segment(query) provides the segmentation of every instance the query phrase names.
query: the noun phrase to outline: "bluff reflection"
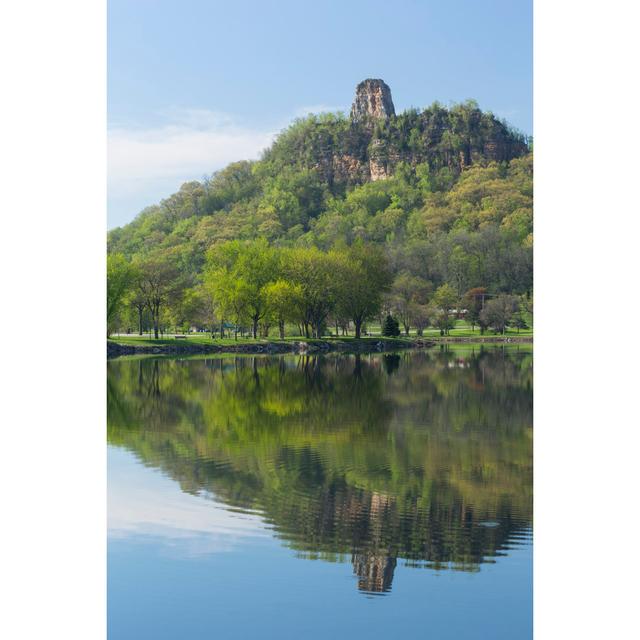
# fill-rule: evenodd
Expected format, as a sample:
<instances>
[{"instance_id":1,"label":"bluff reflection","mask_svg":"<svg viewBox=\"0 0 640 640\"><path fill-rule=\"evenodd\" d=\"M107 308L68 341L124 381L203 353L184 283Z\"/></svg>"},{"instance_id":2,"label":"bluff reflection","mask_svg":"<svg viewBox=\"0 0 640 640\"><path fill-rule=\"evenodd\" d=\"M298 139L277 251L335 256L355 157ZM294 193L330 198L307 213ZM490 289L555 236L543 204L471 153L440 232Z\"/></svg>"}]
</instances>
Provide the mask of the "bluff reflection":
<instances>
[{"instance_id":1,"label":"bluff reflection","mask_svg":"<svg viewBox=\"0 0 640 640\"><path fill-rule=\"evenodd\" d=\"M371 592L389 591L398 558L409 565L475 571L529 532L531 521L532 440L531 354L490 350L464 356L443 352L374 356L262 357L192 360L121 360L108 363L108 442L128 448L149 465L160 467L188 492L201 495L212 493L234 508L259 509L281 539L302 557L332 561L351 561L360 590Z\"/></svg>"}]
</instances>

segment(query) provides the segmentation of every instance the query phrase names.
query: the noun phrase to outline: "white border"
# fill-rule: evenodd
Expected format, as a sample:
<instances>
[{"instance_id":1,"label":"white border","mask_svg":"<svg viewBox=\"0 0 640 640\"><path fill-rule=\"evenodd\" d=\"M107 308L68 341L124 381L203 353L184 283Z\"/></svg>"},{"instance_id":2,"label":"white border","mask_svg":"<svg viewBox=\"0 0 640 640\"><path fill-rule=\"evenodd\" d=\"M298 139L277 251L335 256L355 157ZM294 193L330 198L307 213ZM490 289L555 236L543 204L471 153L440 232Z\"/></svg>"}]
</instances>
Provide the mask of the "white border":
<instances>
[{"instance_id":1,"label":"white border","mask_svg":"<svg viewBox=\"0 0 640 640\"><path fill-rule=\"evenodd\" d=\"M105 440L104 315L106 11L105 3L82 0L4 2L0 17L2 210L0 269L2 276L2 443L0 461L3 512L1 577L4 597L0 631L2 638L100 638L105 636ZM535 7L536 327L535 638L635 638L637 506L637 375L635 326L638 321L637 89L638 83L637 12L635 3L618 0L608 2L537 0Z\"/></svg>"},{"instance_id":2,"label":"white border","mask_svg":"<svg viewBox=\"0 0 640 640\"><path fill-rule=\"evenodd\" d=\"M536 638L637 638L636 608L638 556L635 546L638 518L635 497L637 491L638 419L634 401L637 396L636 320L638 316L638 231L637 176L638 64L636 3L615 0L608 2L536 0L534 16L535 279L535 370L534 605Z\"/></svg>"},{"instance_id":3,"label":"white border","mask_svg":"<svg viewBox=\"0 0 640 640\"><path fill-rule=\"evenodd\" d=\"M0 6L0 54L2 97L0 101L0 145L2 186L0 272L2 276L0 326L2 338L2 444L0 451L2 502L2 608L0 638L91 640L106 637L105 538L106 525L105 438L104 268L106 208L106 3L93 0L3 2Z\"/></svg>"}]
</instances>

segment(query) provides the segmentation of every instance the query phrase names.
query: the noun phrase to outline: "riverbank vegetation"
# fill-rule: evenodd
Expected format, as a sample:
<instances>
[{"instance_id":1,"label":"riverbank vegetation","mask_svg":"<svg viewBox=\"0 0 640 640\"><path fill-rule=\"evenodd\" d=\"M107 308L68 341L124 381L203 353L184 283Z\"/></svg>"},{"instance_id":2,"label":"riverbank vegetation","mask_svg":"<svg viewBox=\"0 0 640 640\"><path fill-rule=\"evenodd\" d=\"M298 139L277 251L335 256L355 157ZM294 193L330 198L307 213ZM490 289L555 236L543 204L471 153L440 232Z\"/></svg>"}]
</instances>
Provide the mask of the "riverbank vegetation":
<instances>
[{"instance_id":1,"label":"riverbank vegetation","mask_svg":"<svg viewBox=\"0 0 640 640\"><path fill-rule=\"evenodd\" d=\"M363 336L390 315L404 335L422 335L429 330L450 336L457 320L468 320L472 333L527 331L532 323L532 155L523 138L470 102L447 109L436 105L421 112L407 112L369 129L338 115L311 116L298 121L282 133L260 161L235 163L201 182L190 182L159 204L147 208L131 223L108 234L107 332L143 334L149 328L159 340L163 333L205 330L217 337L318 337L333 334ZM376 181L362 173L363 157L385 170Z\"/></svg>"}]
</instances>

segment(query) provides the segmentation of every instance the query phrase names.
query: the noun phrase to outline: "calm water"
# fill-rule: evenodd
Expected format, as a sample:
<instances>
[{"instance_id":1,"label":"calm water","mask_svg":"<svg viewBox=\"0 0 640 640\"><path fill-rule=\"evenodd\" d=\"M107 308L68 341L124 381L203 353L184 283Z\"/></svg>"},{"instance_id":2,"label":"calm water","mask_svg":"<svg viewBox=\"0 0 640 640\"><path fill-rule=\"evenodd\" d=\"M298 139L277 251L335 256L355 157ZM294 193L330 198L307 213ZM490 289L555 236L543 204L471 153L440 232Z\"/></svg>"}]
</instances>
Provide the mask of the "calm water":
<instances>
[{"instance_id":1,"label":"calm water","mask_svg":"<svg viewBox=\"0 0 640 640\"><path fill-rule=\"evenodd\" d=\"M526 347L455 351L433 351L398 355L115 360L108 363L109 518L108 617L110 639L355 638L528 639L532 633L532 354Z\"/></svg>"}]
</instances>

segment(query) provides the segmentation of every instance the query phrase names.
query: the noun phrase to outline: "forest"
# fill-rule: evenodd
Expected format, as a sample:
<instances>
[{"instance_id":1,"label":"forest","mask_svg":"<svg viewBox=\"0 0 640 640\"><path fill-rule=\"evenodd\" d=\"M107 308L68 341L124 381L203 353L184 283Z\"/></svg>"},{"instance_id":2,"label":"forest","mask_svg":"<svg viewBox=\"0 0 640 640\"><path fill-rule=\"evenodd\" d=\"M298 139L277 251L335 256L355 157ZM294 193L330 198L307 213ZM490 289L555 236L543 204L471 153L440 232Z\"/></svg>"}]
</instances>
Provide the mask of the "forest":
<instances>
[{"instance_id":1,"label":"forest","mask_svg":"<svg viewBox=\"0 0 640 640\"><path fill-rule=\"evenodd\" d=\"M463 309L471 325L500 332L507 326L523 326L531 316L533 276L533 157L531 141L469 101L446 108L436 104L422 111L411 110L378 122L354 122L340 114L313 115L296 121L279 135L260 160L235 162L203 180L184 183L176 193L142 211L129 225L109 231L107 275L107 333L127 333L206 330L215 335L304 335L317 338L331 331L360 335L372 320L391 331L420 332L429 325L448 333L455 314Z\"/></svg>"}]
</instances>

